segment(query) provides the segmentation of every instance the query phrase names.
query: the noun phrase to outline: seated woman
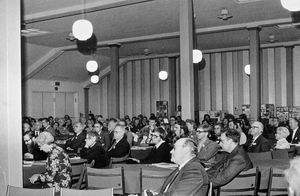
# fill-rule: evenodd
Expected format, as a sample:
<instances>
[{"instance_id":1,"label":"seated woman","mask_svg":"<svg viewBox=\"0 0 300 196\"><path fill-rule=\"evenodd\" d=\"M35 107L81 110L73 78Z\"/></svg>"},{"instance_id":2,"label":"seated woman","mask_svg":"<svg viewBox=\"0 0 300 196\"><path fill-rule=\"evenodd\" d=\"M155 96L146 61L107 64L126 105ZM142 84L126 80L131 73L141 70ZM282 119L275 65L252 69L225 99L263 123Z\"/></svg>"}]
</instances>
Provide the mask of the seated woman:
<instances>
[{"instance_id":1,"label":"seated woman","mask_svg":"<svg viewBox=\"0 0 300 196\"><path fill-rule=\"evenodd\" d=\"M290 147L290 145L286 139L289 135L290 134L289 130L285 127L279 127L276 129L276 133L275 136L277 141L275 146L274 149L289 149Z\"/></svg>"},{"instance_id":2,"label":"seated woman","mask_svg":"<svg viewBox=\"0 0 300 196\"><path fill-rule=\"evenodd\" d=\"M104 148L100 142L98 140L98 136L97 132L93 131L89 131L86 136L84 148L80 151L80 157L86 159L88 159L88 163L92 163L90 162L94 161L94 168L101 168L105 167L109 164L109 160L106 152Z\"/></svg>"},{"instance_id":3,"label":"seated woman","mask_svg":"<svg viewBox=\"0 0 300 196\"><path fill-rule=\"evenodd\" d=\"M198 140L198 152L197 157L202 161L208 163L214 163L215 161L215 155L217 154L218 150L220 147L217 143L209 139L208 136L209 134L212 130L211 126L207 125L199 125L196 131Z\"/></svg>"},{"instance_id":4,"label":"seated woman","mask_svg":"<svg viewBox=\"0 0 300 196\"><path fill-rule=\"evenodd\" d=\"M39 146L41 150L48 153L46 165L46 172L42 174L35 174L30 178L30 182L33 183L39 181L43 183L43 187L47 188L50 187L55 187L55 191L57 194L60 190L60 188L71 188L71 166L69 158L62 148L53 143L55 138L48 132L43 132L36 138L36 142Z\"/></svg>"}]
</instances>

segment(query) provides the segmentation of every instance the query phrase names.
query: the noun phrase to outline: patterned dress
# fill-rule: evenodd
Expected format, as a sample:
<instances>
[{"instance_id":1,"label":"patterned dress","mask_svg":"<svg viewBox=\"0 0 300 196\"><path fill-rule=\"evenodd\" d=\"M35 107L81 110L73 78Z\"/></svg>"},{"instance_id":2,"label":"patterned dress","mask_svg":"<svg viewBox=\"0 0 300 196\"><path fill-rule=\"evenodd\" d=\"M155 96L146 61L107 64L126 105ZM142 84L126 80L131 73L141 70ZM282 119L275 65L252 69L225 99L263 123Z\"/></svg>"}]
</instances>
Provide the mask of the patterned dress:
<instances>
[{"instance_id":1,"label":"patterned dress","mask_svg":"<svg viewBox=\"0 0 300 196\"><path fill-rule=\"evenodd\" d=\"M55 192L59 192L61 187L66 188L70 188L71 186L71 166L69 158L62 148L54 144L51 144L52 148L50 152L48 154L46 165L46 172L38 177L38 181L39 180L43 183L45 188L51 187L55 187Z\"/></svg>"}]
</instances>

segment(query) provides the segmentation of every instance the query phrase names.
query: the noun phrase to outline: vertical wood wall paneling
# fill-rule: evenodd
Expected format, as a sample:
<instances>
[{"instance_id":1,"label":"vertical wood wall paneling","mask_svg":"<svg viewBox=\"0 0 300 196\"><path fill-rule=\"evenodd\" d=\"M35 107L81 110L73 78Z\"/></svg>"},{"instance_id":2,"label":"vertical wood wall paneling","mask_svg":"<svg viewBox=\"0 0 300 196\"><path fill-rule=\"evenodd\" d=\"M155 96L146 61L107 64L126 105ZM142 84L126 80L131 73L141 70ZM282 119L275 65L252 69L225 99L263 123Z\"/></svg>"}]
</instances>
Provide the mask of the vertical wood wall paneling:
<instances>
[{"instance_id":1,"label":"vertical wood wall paneling","mask_svg":"<svg viewBox=\"0 0 300 196\"><path fill-rule=\"evenodd\" d=\"M227 61L227 57L226 53L221 53L221 74L222 80L221 84L222 92L222 110L226 111L228 107L228 98L227 81L227 72L228 66Z\"/></svg>"},{"instance_id":2,"label":"vertical wood wall paneling","mask_svg":"<svg viewBox=\"0 0 300 196\"><path fill-rule=\"evenodd\" d=\"M160 83L160 100L167 101L168 101L168 116L170 113L170 103L169 94L169 90L170 84L169 86L170 81L169 77L168 79L164 81L160 80L159 79ZM159 71L166 71L169 75L169 69L168 58L160 58L159 61Z\"/></svg>"},{"instance_id":3,"label":"vertical wood wall paneling","mask_svg":"<svg viewBox=\"0 0 300 196\"><path fill-rule=\"evenodd\" d=\"M210 73L211 65L210 58L210 54L207 54L206 56L205 54L206 64L204 71L203 69L204 73L204 90L203 92L205 97L204 100L204 106L205 106L204 110L211 110L211 86Z\"/></svg>"},{"instance_id":4,"label":"vertical wood wall paneling","mask_svg":"<svg viewBox=\"0 0 300 196\"><path fill-rule=\"evenodd\" d=\"M151 89L150 84L151 86L150 79L150 72L151 74L150 65L150 60L148 59L144 60L143 59L142 76L142 113L144 115L149 116L151 112Z\"/></svg>"},{"instance_id":5,"label":"vertical wood wall paneling","mask_svg":"<svg viewBox=\"0 0 300 196\"><path fill-rule=\"evenodd\" d=\"M281 106L282 102L282 88L281 83L282 85L281 68L281 48L275 48L274 55L274 71L275 95L275 107L277 106Z\"/></svg>"},{"instance_id":6,"label":"vertical wood wall paneling","mask_svg":"<svg viewBox=\"0 0 300 196\"><path fill-rule=\"evenodd\" d=\"M141 85L142 87L141 78L141 60L137 60L139 61L135 61L135 74L134 72L135 78L135 94L132 96L135 96L135 102L132 103L135 105L135 112L136 116L142 113L142 111L141 106L142 108L141 99Z\"/></svg>"},{"instance_id":7,"label":"vertical wood wall paneling","mask_svg":"<svg viewBox=\"0 0 300 196\"><path fill-rule=\"evenodd\" d=\"M234 113L234 98L233 81L233 53L231 52L226 52L226 56L227 72L227 106L227 111L232 114Z\"/></svg>"},{"instance_id":8,"label":"vertical wood wall paneling","mask_svg":"<svg viewBox=\"0 0 300 196\"><path fill-rule=\"evenodd\" d=\"M243 66L243 51L238 51L237 54L237 65L238 71L237 69L238 79L238 113L240 114L242 111L242 106L244 102L244 91L243 74L244 71Z\"/></svg>"},{"instance_id":9,"label":"vertical wood wall paneling","mask_svg":"<svg viewBox=\"0 0 300 196\"><path fill-rule=\"evenodd\" d=\"M109 117L108 116L108 77L104 77L102 83L103 81L102 85L103 83L103 92L102 90L103 94L103 116Z\"/></svg>"},{"instance_id":10,"label":"vertical wood wall paneling","mask_svg":"<svg viewBox=\"0 0 300 196\"><path fill-rule=\"evenodd\" d=\"M169 58L168 59L168 71L169 75L168 77L169 89L168 87L169 95L169 115L175 115L176 107L176 72L176 57L171 57Z\"/></svg>"},{"instance_id":11,"label":"vertical wood wall paneling","mask_svg":"<svg viewBox=\"0 0 300 196\"><path fill-rule=\"evenodd\" d=\"M262 99L262 104L266 104L269 103L269 88L268 71L268 49L262 49L262 64L261 81Z\"/></svg>"},{"instance_id":12,"label":"vertical wood wall paneling","mask_svg":"<svg viewBox=\"0 0 300 196\"><path fill-rule=\"evenodd\" d=\"M300 76L300 65L299 67L300 61L300 46L296 46L292 49L293 55L292 63L293 65L293 81L292 81L294 85L293 86L293 91L294 93L293 102L294 100L293 105L296 106L300 106ZM289 94L288 96L290 96Z\"/></svg>"},{"instance_id":13,"label":"vertical wood wall paneling","mask_svg":"<svg viewBox=\"0 0 300 196\"><path fill-rule=\"evenodd\" d=\"M216 54L214 53L210 55L210 66L211 64L210 71L210 78L211 90L210 94L211 102L211 110L216 110L216 87L217 89L216 84Z\"/></svg>"},{"instance_id":14,"label":"vertical wood wall paneling","mask_svg":"<svg viewBox=\"0 0 300 196\"><path fill-rule=\"evenodd\" d=\"M216 110L222 110L222 62L221 53L216 53L215 56L215 79L216 85L216 99L215 97L216 103Z\"/></svg>"},{"instance_id":15,"label":"vertical wood wall paneling","mask_svg":"<svg viewBox=\"0 0 300 196\"><path fill-rule=\"evenodd\" d=\"M100 110L99 114L103 116L103 118L107 118L107 117L103 115L103 79L101 79L98 84L99 92L99 112Z\"/></svg>"},{"instance_id":16,"label":"vertical wood wall paneling","mask_svg":"<svg viewBox=\"0 0 300 196\"><path fill-rule=\"evenodd\" d=\"M268 76L269 92L269 102L267 103L274 104L275 104L275 80L274 63L275 58L274 55L274 48L269 48L268 51Z\"/></svg>"},{"instance_id":17,"label":"vertical wood wall paneling","mask_svg":"<svg viewBox=\"0 0 300 196\"><path fill-rule=\"evenodd\" d=\"M124 115L128 115L128 109L127 104L128 100L127 102L128 98L127 85L127 66L128 62L124 64L123 67L123 71L124 85L123 83L124 87Z\"/></svg>"},{"instance_id":18,"label":"vertical wood wall paneling","mask_svg":"<svg viewBox=\"0 0 300 196\"><path fill-rule=\"evenodd\" d=\"M158 76L159 70L159 59L153 59L152 70L153 68L153 74L152 78L154 82L153 81L154 89L154 107L152 106L153 107L152 110L156 115L156 101L160 101L160 85Z\"/></svg>"},{"instance_id":19,"label":"vertical wood wall paneling","mask_svg":"<svg viewBox=\"0 0 300 196\"><path fill-rule=\"evenodd\" d=\"M243 62L241 66L243 79L243 93L244 97L243 104L250 104L250 76L247 75L244 70L245 66L245 65L249 64L249 52L248 50L244 50L243 53Z\"/></svg>"},{"instance_id":20,"label":"vertical wood wall paneling","mask_svg":"<svg viewBox=\"0 0 300 196\"><path fill-rule=\"evenodd\" d=\"M181 101L180 92L181 94L180 82L181 78L180 77L180 58L177 58L176 61L176 109L177 111L177 106L180 105L181 105Z\"/></svg>"},{"instance_id":21,"label":"vertical wood wall paneling","mask_svg":"<svg viewBox=\"0 0 300 196\"><path fill-rule=\"evenodd\" d=\"M281 62L280 60L281 78L281 101L280 105L283 106L287 106L287 90L286 85L287 81L286 62L286 49L283 47L282 46L280 52L280 56Z\"/></svg>"},{"instance_id":22,"label":"vertical wood wall paneling","mask_svg":"<svg viewBox=\"0 0 300 196\"><path fill-rule=\"evenodd\" d=\"M126 89L125 93L126 91L125 97L126 95L126 102L127 100L126 105L127 110L125 114L126 115L133 116L133 113L132 108L133 110L132 104L133 106L132 99L132 94L133 96L132 91L133 91L132 86L132 61L129 61L126 66L127 70L126 68Z\"/></svg>"},{"instance_id":23,"label":"vertical wood wall paneling","mask_svg":"<svg viewBox=\"0 0 300 196\"><path fill-rule=\"evenodd\" d=\"M124 82L125 84L124 75L124 65L119 67L119 106L120 116L122 119L125 115L125 111L124 110L125 104L124 100L125 96L124 91Z\"/></svg>"},{"instance_id":24,"label":"vertical wood wall paneling","mask_svg":"<svg viewBox=\"0 0 300 196\"><path fill-rule=\"evenodd\" d=\"M232 60L233 66L233 101L234 109L233 114L237 114L239 111L239 76L238 69L239 71L238 64L238 52L233 52L233 62Z\"/></svg>"},{"instance_id":25,"label":"vertical wood wall paneling","mask_svg":"<svg viewBox=\"0 0 300 196\"><path fill-rule=\"evenodd\" d=\"M154 65L154 59L150 59L150 113L155 113L156 102L155 99L155 81L154 77L155 73L154 67L153 63Z\"/></svg>"},{"instance_id":26,"label":"vertical wood wall paneling","mask_svg":"<svg viewBox=\"0 0 300 196\"><path fill-rule=\"evenodd\" d=\"M132 79L129 81L127 81L132 83L132 96L131 94L132 98L132 116L137 116L136 109L136 83L137 83L136 78L137 77L136 74L136 62L139 60L134 60L136 61L132 61Z\"/></svg>"},{"instance_id":27,"label":"vertical wood wall paneling","mask_svg":"<svg viewBox=\"0 0 300 196\"><path fill-rule=\"evenodd\" d=\"M203 54L203 58L205 61L205 66L200 68L203 68L199 70L198 71L198 79L199 83L198 86L198 90L199 94L198 92L199 104L199 111L205 110L205 104L204 87L204 70L207 65L207 55L205 54Z\"/></svg>"},{"instance_id":28,"label":"vertical wood wall paneling","mask_svg":"<svg viewBox=\"0 0 300 196\"><path fill-rule=\"evenodd\" d=\"M289 46L287 47L286 48L286 64L287 78L287 82L286 86L287 90L287 106L291 106L293 105L294 91L293 93L294 88L293 85L294 81L293 76L294 76L293 71L294 73L293 66L293 48Z\"/></svg>"}]
</instances>

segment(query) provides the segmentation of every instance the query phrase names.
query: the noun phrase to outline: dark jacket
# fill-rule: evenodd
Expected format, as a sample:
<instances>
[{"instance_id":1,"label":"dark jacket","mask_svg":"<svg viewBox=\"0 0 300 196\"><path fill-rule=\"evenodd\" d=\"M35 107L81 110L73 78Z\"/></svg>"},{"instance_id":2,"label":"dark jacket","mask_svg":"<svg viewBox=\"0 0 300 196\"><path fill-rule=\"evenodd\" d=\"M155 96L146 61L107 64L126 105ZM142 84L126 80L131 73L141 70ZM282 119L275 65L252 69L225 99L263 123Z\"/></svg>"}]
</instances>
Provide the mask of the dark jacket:
<instances>
[{"instance_id":1,"label":"dark jacket","mask_svg":"<svg viewBox=\"0 0 300 196\"><path fill-rule=\"evenodd\" d=\"M83 148L80 153L80 157L88 160L88 163L90 163L94 160L95 161L94 166L94 168L101 168L105 167L109 164L109 160L107 154L105 150L102 146L100 142L97 142L95 145L89 148Z\"/></svg>"},{"instance_id":2,"label":"dark jacket","mask_svg":"<svg viewBox=\"0 0 300 196\"><path fill-rule=\"evenodd\" d=\"M218 150L220 147L217 143L209 139L207 139L204 143L199 152L197 156L201 161L206 162L214 163L215 161L215 155L217 154Z\"/></svg>"},{"instance_id":3,"label":"dark jacket","mask_svg":"<svg viewBox=\"0 0 300 196\"><path fill-rule=\"evenodd\" d=\"M265 152L270 151L271 147L271 145L269 141L264 137L261 135L253 142L252 143L252 139L248 140L245 146L247 151L248 152L252 153Z\"/></svg>"},{"instance_id":4,"label":"dark jacket","mask_svg":"<svg viewBox=\"0 0 300 196\"><path fill-rule=\"evenodd\" d=\"M180 171L178 168L171 173L167 178L163 184L163 185L158 196L205 196L207 195L209 180L208 182L208 177L205 171L205 170L201 164L199 159L195 158L193 158L182 167ZM168 185L170 186L168 188L165 193L165 190Z\"/></svg>"},{"instance_id":5,"label":"dark jacket","mask_svg":"<svg viewBox=\"0 0 300 196\"><path fill-rule=\"evenodd\" d=\"M213 187L217 187L222 186L228 183L234 179L240 172L245 171L253 167L250 159L244 148L238 145L232 152L224 156L224 158L211 168L207 171L208 176L213 185Z\"/></svg>"},{"instance_id":6,"label":"dark jacket","mask_svg":"<svg viewBox=\"0 0 300 196\"><path fill-rule=\"evenodd\" d=\"M115 142L116 142L114 139L111 146L108 151L108 156L111 157L118 158L123 157L129 154L130 148L130 146L127 140L126 141L126 137L123 137L116 145Z\"/></svg>"},{"instance_id":7,"label":"dark jacket","mask_svg":"<svg viewBox=\"0 0 300 196\"><path fill-rule=\"evenodd\" d=\"M103 148L107 151L108 149L111 145L111 141L110 136L108 131L102 130L99 135L98 138L98 139L103 147L105 147Z\"/></svg>"},{"instance_id":8,"label":"dark jacket","mask_svg":"<svg viewBox=\"0 0 300 196\"><path fill-rule=\"evenodd\" d=\"M68 140L67 140L65 148L70 147L75 152L79 151L78 150L78 148L83 148L85 144L86 132L84 131L82 131L78 136L74 136Z\"/></svg>"},{"instance_id":9,"label":"dark jacket","mask_svg":"<svg viewBox=\"0 0 300 196\"><path fill-rule=\"evenodd\" d=\"M294 130L290 130L290 135L286 138L288 142L294 144L298 144L300 141L300 129L299 127L296 131L295 135L292 141L293 131Z\"/></svg>"},{"instance_id":10,"label":"dark jacket","mask_svg":"<svg viewBox=\"0 0 300 196\"><path fill-rule=\"evenodd\" d=\"M155 146L151 151L149 155L146 159L140 161L140 163L150 164L153 163L167 162L167 163L171 162L171 156L170 152L172 149L172 148L168 143L164 142L157 148L157 150Z\"/></svg>"}]
</instances>

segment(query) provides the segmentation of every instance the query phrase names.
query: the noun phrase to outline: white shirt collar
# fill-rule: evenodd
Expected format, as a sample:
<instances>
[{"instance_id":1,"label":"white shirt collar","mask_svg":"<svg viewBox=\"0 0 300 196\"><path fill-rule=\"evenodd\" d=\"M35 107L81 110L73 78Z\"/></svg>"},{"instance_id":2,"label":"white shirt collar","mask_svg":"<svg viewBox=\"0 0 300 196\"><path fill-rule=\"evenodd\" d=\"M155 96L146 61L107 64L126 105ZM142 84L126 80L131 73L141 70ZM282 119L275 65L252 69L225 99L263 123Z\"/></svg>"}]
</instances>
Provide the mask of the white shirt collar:
<instances>
[{"instance_id":1,"label":"white shirt collar","mask_svg":"<svg viewBox=\"0 0 300 196\"><path fill-rule=\"evenodd\" d=\"M179 166L179 170L180 170L184 167L186 163L190 161L190 160L194 158L195 157L191 157L191 158L187 160L180 165Z\"/></svg>"},{"instance_id":2,"label":"white shirt collar","mask_svg":"<svg viewBox=\"0 0 300 196\"><path fill-rule=\"evenodd\" d=\"M161 144L165 142L166 141L162 140L157 144L155 146L157 150Z\"/></svg>"}]
</instances>

